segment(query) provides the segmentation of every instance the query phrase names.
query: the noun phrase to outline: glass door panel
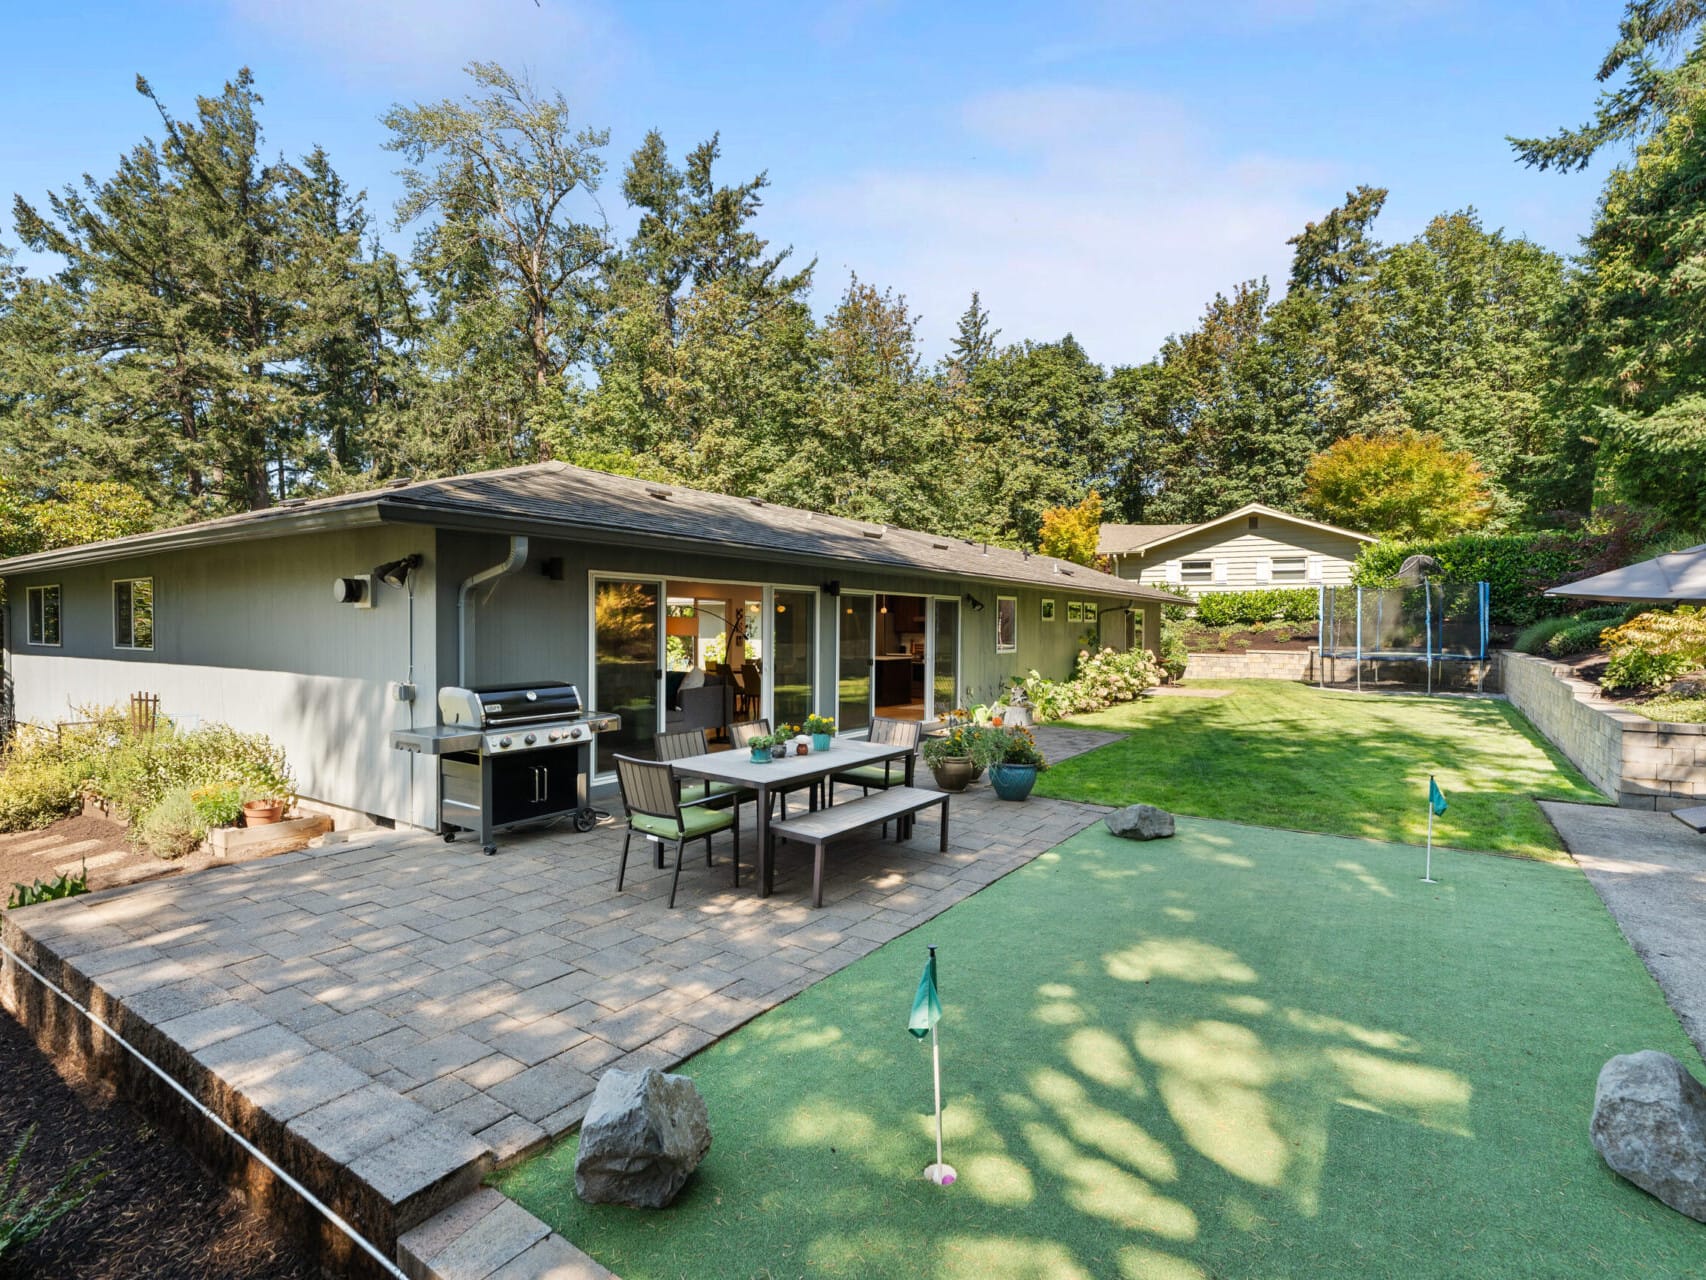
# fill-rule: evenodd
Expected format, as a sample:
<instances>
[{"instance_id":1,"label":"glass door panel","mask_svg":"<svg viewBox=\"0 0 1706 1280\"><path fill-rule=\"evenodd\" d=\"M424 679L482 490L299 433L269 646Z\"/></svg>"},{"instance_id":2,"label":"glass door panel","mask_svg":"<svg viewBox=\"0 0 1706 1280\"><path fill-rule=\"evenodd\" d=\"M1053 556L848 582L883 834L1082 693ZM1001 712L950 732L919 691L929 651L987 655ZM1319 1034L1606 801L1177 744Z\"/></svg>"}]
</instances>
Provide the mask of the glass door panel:
<instances>
[{"instance_id":1,"label":"glass door panel","mask_svg":"<svg viewBox=\"0 0 1706 1280\"><path fill-rule=\"evenodd\" d=\"M940 719L959 706L959 651L960 601L938 599L931 602L934 616L932 626L932 704L926 714Z\"/></svg>"},{"instance_id":2,"label":"glass door panel","mask_svg":"<svg viewBox=\"0 0 1706 1280\"><path fill-rule=\"evenodd\" d=\"M594 593L594 704L597 710L621 716L621 727L596 739L602 760L598 767L607 773L614 770L608 759L617 754L649 759L655 755L654 739L659 727L659 694L663 664L663 627L659 618L662 583L642 581L597 581Z\"/></svg>"},{"instance_id":3,"label":"glass door panel","mask_svg":"<svg viewBox=\"0 0 1706 1280\"><path fill-rule=\"evenodd\" d=\"M867 729L870 723L871 711L874 630L874 599L870 595L845 595L839 596L839 637L837 727L841 732Z\"/></svg>"},{"instance_id":4,"label":"glass door panel","mask_svg":"<svg viewBox=\"0 0 1706 1280\"><path fill-rule=\"evenodd\" d=\"M816 598L814 592L777 589L773 591L772 634L768 660L764 662L764 674L772 689L773 727L800 724L815 708L815 688L814 673L816 662L815 627Z\"/></svg>"}]
</instances>

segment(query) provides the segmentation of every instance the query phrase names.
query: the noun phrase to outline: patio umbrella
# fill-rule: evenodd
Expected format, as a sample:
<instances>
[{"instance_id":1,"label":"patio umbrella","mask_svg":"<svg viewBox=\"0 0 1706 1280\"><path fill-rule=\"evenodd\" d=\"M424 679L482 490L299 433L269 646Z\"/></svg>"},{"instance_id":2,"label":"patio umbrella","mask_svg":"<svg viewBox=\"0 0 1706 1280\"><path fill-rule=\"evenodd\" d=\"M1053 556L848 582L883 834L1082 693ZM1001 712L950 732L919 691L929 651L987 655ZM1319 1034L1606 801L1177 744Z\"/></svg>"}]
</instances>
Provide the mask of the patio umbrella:
<instances>
[{"instance_id":1,"label":"patio umbrella","mask_svg":"<svg viewBox=\"0 0 1706 1280\"><path fill-rule=\"evenodd\" d=\"M1686 550L1666 554L1578 581L1554 587L1543 593L1548 596L1609 600L1660 601L1701 604L1706 602L1706 543Z\"/></svg>"}]
</instances>

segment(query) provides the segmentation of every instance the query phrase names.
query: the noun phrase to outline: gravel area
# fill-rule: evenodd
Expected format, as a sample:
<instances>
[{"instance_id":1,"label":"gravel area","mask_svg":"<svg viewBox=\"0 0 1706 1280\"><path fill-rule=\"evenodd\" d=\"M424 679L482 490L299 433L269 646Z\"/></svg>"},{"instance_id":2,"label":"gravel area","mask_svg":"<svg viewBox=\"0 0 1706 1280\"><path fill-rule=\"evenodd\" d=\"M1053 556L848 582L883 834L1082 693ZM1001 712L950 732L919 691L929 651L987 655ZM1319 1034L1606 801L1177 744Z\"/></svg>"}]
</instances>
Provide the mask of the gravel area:
<instances>
[{"instance_id":1,"label":"gravel area","mask_svg":"<svg viewBox=\"0 0 1706 1280\"><path fill-rule=\"evenodd\" d=\"M64 1079L10 1016L0 1011L0 1159L9 1153L31 1124L38 1126L23 1165L23 1179L38 1191L50 1187L77 1161L99 1151L97 1166L107 1172L89 1201L36 1241L0 1260L0 1277L53 1277L57 1280L132 1280L136 1277L170 1277L174 1280L307 1280L318 1271L247 1208L239 1196L208 1176L183 1149L98 1085L80 1078Z\"/></svg>"}]
</instances>

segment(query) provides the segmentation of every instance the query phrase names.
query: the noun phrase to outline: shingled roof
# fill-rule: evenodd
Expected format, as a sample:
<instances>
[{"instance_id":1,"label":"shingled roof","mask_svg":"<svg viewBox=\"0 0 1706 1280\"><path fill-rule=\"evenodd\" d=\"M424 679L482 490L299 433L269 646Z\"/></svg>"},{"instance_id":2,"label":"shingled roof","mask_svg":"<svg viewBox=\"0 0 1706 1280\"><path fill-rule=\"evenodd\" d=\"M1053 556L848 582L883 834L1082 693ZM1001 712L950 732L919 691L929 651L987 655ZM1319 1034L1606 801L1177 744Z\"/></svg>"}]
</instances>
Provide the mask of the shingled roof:
<instances>
[{"instance_id":1,"label":"shingled roof","mask_svg":"<svg viewBox=\"0 0 1706 1280\"><path fill-rule=\"evenodd\" d=\"M0 561L0 576L119 559L144 553L380 523L407 523L491 533L525 533L583 541L601 540L618 533L623 539L703 550L706 544L787 560L880 566L934 574L1171 602L1174 597L1077 564L966 540L843 518L765 502L603 473L554 461L522 467L392 486L353 494L301 501L170 529Z\"/></svg>"}]
</instances>

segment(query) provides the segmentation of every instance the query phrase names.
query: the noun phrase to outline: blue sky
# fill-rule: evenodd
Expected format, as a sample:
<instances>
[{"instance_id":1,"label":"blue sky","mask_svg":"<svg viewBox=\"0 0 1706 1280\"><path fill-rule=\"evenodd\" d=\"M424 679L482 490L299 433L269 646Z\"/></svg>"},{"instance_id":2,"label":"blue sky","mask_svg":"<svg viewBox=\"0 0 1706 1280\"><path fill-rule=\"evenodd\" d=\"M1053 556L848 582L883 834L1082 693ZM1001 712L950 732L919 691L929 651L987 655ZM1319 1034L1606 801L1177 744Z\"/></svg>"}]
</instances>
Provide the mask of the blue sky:
<instances>
[{"instance_id":1,"label":"blue sky","mask_svg":"<svg viewBox=\"0 0 1706 1280\"><path fill-rule=\"evenodd\" d=\"M1070 330L1106 365L1148 360L1167 334L1190 328L1213 293L1252 275L1286 276L1289 236L1360 182L1392 188L1379 231L1388 241L1414 235L1434 213L1474 205L1488 224L1570 253L1589 224L1605 166L1573 176L1534 173L1513 162L1504 135L1543 133L1591 114L1595 71L1623 6L1609 0L1152 0L1146 3L937 3L831 0L818 4L600 3L590 0L163 0L147 4L65 2L12 11L6 23L14 56L0 87L0 191L34 199L84 173L109 176L119 155L160 124L132 84L141 72L177 115L246 64L256 73L269 145L293 156L318 142L387 223L399 186L378 118L390 103L461 95L468 59L494 59L564 93L583 122L612 130L605 208L621 227L620 165L651 126L661 129L676 154L720 130L728 179L767 169L773 183L759 229L819 264L815 302L827 309L851 272L905 294L920 313L927 352L939 355L972 289L980 290L1005 338L1053 339ZM7 204L0 241L15 246Z\"/></svg>"}]
</instances>

